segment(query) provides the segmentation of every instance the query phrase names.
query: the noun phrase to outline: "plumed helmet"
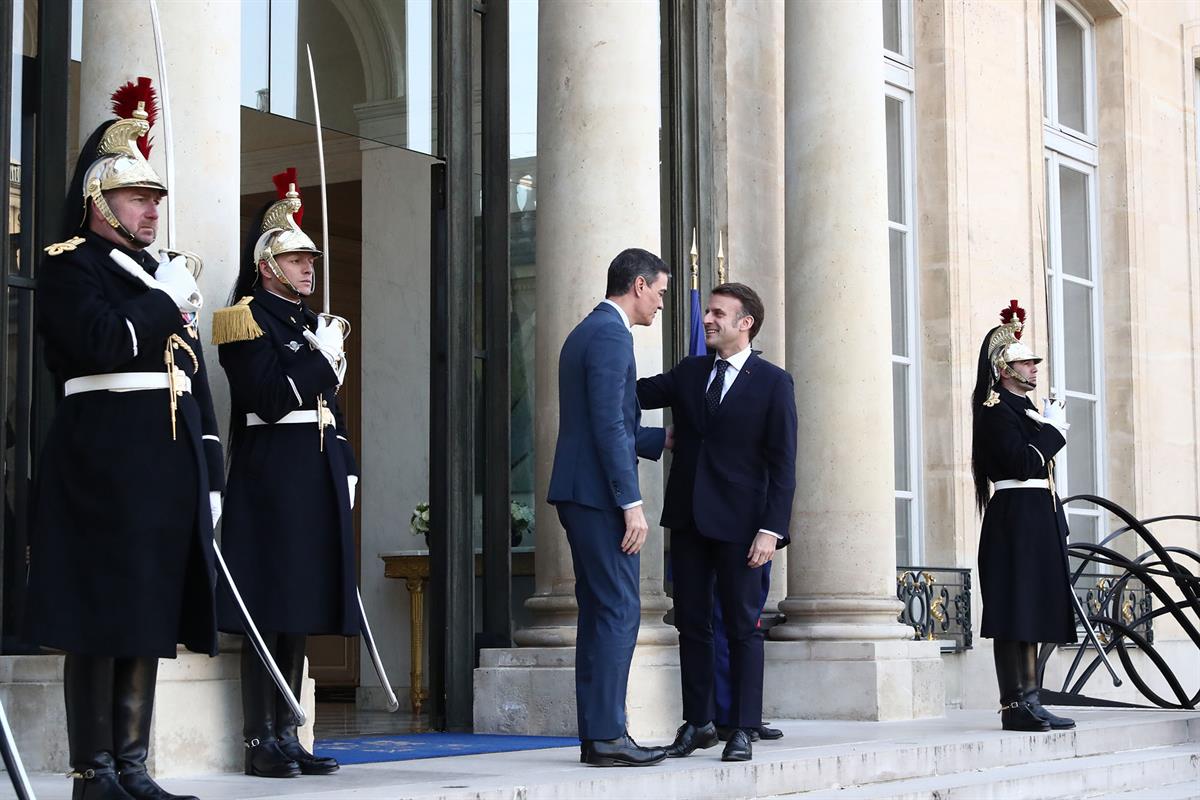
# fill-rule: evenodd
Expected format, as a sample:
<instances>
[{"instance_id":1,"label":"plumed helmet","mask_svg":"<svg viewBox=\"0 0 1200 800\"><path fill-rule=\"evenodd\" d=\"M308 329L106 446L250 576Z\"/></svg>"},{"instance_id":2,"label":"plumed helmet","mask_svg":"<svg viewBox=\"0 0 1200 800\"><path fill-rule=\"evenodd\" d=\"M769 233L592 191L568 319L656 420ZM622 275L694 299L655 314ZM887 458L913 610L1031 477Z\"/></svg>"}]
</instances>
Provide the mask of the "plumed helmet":
<instances>
[{"instance_id":1,"label":"plumed helmet","mask_svg":"<svg viewBox=\"0 0 1200 800\"><path fill-rule=\"evenodd\" d=\"M265 261L272 263L277 256L293 252L308 252L319 258L321 252L312 240L300 227L303 215L303 206L297 187L297 175L294 167L289 167L286 171L273 177L279 199L266 210L260 228L260 234L254 249L254 262Z\"/></svg>"},{"instance_id":2,"label":"plumed helmet","mask_svg":"<svg viewBox=\"0 0 1200 800\"><path fill-rule=\"evenodd\" d=\"M1042 358L1038 356L1021 340L1027 312L1020 307L1017 300L1013 299L1000 313L1001 323L993 332L990 337L987 350L993 376L997 381L1004 373L1022 382L1024 381L1012 370L1010 365L1019 361L1041 362Z\"/></svg>"}]
</instances>

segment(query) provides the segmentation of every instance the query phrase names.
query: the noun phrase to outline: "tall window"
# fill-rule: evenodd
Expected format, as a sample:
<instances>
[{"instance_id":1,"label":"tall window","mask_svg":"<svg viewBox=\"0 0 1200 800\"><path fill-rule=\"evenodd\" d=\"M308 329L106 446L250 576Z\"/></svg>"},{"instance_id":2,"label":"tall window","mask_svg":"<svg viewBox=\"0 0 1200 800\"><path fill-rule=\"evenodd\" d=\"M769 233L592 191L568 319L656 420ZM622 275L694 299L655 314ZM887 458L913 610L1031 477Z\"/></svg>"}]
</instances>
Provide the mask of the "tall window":
<instances>
[{"instance_id":1,"label":"tall window","mask_svg":"<svg viewBox=\"0 0 1200 800\"><path fill-rule=\"evenodd\" d=\"M896 557L898 565L918 564L922 557L920 475L919 381L918 376L916 280L914 228L913 113L912 8L910 0L882 0L884 21L884 52L885 72L884 103L887 141L888 211L894 414L895 458Z\"/></svg>"},{"instance_id":2,"label":"tall window","mask_svg":"<svg viewBox=\"0 0 1200 800\"><path fill-rule=\"evenodd\" d=\"M1104 493L1102 358L1097 183L1098 151L1096 129L1094 34L1091 19L1066 0L1044 0L1044 125L1048 256L1046 265L1049 309L1050 391L1067 402L1067 420L1071 424L1067 448L1056 459L1055 479L1061 494ZM1073 541L1098 541L1102 514L1095 508L1068 507L1068 512Z\"/></svg>"}]
</instances>

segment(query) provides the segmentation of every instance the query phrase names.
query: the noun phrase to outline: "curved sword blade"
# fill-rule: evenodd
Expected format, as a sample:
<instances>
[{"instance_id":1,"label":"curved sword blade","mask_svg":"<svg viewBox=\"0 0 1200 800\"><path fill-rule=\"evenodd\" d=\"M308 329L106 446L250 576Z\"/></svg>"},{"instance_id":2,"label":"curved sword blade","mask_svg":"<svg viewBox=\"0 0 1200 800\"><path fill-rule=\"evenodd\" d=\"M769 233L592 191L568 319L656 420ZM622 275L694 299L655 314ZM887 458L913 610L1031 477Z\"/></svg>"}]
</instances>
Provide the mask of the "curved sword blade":
<instances>
[{"instance_id":1,"label":"curved sword blade","mask_svg":"<svg viewBox=\"0 0 1200 800\"><path fill-rule=\"evenodd\" d=\"M158 95L164 142L165 178L168 189L173 195L176 191L172 119L168 85L166 59L157 3L156 0L149 0L158 69ZM166 212L167 220L166 249L174 251L177 238L176 213L176 201L168 198Z\"/></svg>"},{"instance_id":2,"label":"curved sword blade","mask_svg":"<svg viewBox=\"0 0 1200 800\"><path fill-rule=\"evenodd\" d=\"M306 44L306 51L310 77L315 122L318 153L322 218L322 245L324 268L322 279L323 297L323 313L330 314L331 259L330 254L329 223L327 197L326 166L323 145L323 132L315 72L310 46Z\"/></svg>"}]
</instances>

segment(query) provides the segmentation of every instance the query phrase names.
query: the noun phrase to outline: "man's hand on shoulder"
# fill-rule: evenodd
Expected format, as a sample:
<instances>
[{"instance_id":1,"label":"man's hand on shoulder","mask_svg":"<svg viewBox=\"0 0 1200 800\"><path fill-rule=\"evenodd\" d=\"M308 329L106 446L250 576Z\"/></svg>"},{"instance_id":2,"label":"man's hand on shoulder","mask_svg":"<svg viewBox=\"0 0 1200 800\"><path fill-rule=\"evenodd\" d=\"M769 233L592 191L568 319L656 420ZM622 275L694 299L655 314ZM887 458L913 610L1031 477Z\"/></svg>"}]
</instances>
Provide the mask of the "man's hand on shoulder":
<instances>
[{"instance_id":1,"label":"man's hand on shoulder","mask_svg":"<svg viewBox=\"0 0 1200 800\"><path fill-rule=\"evenodd\" d=\"M747 555L749 568L758 568L772 560L779 540L775 535L760 530L756 535Z\"/></svg>"},{"instance_id":2,"label":"man's hand on shoulder","mask_svg":"<svg viewBox=\"0 0 1200 800\"><path fill-rule=\"evenodd\" d=\"M621 544L621 551L630 555L639 553L647 537L648 531L648 525L645 518L642 504L625 510L624 509L625 531Z\"/></svg>"}]
</instances>

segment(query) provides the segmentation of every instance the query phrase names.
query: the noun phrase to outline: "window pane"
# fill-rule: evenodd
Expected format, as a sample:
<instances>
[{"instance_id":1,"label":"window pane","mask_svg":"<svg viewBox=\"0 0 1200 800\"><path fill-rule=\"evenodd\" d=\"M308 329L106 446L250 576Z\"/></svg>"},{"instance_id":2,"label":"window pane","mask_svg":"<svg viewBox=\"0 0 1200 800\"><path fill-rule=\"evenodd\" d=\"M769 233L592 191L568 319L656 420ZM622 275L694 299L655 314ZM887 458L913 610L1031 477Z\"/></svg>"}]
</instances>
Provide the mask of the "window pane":
<instances>
[{"instance_id":1,"label":"window pane","mask_svg":"<svg viewBox=\"0 0 1200 800\"><path fill-rule=\"evenodd\" d=\"M913 561L911 547L911 516L910 509L912 501L905 498L895 498L895 529L896 563L900 565L911 566Z\"/></svg>"},{"instance_id":2,"label":"window pane","mask_svg":"<svg viewBox=\"0 0 1200 800\"><path fill-rule=\"evenodd\" d=\"M892 222L906 223L906 213L904 201L903 124L903 107L901 101L891 97L885 97L885 108L888 168L888 217Z\"/></svg>"},{"instance_id":3,"label":"window pane","mask_svg":"<svg viewBox=\"0 0 1200 800\"><path fill-rule=\"evenodd\" d=\"M1068 511L1068 524L1070 531L1069 541L1073 543L1080 542L1094 543L1098 541L1099 521L1098 516L1083 514L1073 514ZM1073 560L1072 568L1076 567L1078 563Z\"/></svg>"},{"instance_id":4,"label":"window pane","mask_svg":"<svg viewBox=\"0 0 1200 800\"><path fill-rule=\"evenodd\" d=\"M1090 253L1088 176L1072 168L1059 166L1060 197L1060 219L1062 246L1063 273L1091 280Z\"/></svg>"},{"instance_id":5,"label":"window pane","mask_svg":"<svg viewBox=\"0 0 1200 800\"><path fill-rule=\"evenodd\" d=\"M899 54L903 54L901 39L900 13L901 15L900 0L882 0L883 16L883 43L886 50Z\"/></svg>"},{"instance_id":6,"label":"window pane","mask_svg":"<svg viewBox=\"0 0 1200 800\"><path fill-rule=\"evenodd\" d=\"M1095 393L1093 372L1092 368L1094 351L1092 316L1092 289L1064 280L1062 284L1063 291L1064 329L1064 349L1066 365L1066 389L1074 391Z\"/></svg>"},{"instance_id":7,"label":"window pane","mask_svg":"<svg viewBox=\"0 0 1200 800\"><path fill-rule=\"evenodd\" d=\"M907 365L893 363L894 436L895 482L896 490L907 491L911 490L909 468L910 437L909 424L908 391L909 369Z\"/></svg>"},{"instance_id":8,"label":"window pane","mask_svg":"<svg viewBox=\"0 0 1200 800\"><path fill-rule=\"evenodd\" d=\"M269 110L269 58L270 48L269 29L270 9L268 0L243 0L241 7L241 23L242 27L241 44L241 105L265 112Z\"/></svg>"},{"instance_id":9,"label":"window pane","mask_svg":"<svg viewBox=\"0 0 1200 800\"><path fill-rule=\"evenodd\" d=\"M902 356L908 356L907 326L906 281L906 242L907 236L904 232L891 229L889 233L889 244L892 346L892 354Z\"/></svg>"},{"instance_id":10,"label":"window pane","mask_svg":"<svg viewBox=\"0 0 1200 800\"><path fill-rule=\"evenodd\" d=\"M1088 133L1085 118L1084 51L1084 31L1063 9L1056 9L1056 39L1058 122L1080 132Z\"/></svg>"},{"instance_id":11,"label":"window pane","mask_svg":"<svg viewBox=\"0 0 1200 800\"><path fill-rule=\"evenodd\" d=\"M1067 437L1067 462L1068 470L1066 494L1095 493L1098 487L1096 476L1097 462L1095 447L1095 417L1096 405L1093 401L1074 398L1067 398L1067 420L1071 427Z\"/></svg>"}]
</instances>

